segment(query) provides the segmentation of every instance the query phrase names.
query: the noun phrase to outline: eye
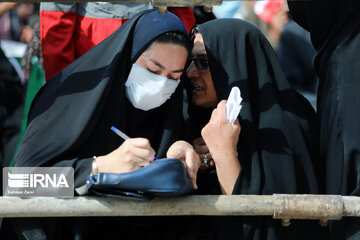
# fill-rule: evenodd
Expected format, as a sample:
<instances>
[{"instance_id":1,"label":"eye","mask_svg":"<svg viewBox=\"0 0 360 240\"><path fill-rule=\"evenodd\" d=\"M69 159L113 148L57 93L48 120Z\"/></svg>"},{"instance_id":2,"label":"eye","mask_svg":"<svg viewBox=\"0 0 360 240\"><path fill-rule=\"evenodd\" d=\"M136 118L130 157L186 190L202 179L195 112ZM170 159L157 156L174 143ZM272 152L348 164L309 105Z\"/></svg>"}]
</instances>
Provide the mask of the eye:
<instances>
[{"instance_id":1,"label":"eye","mask_svg":"<svg viewBox=\"0 0 360 240\"><path fill-rule=\"evenodd\" d=\"M153 70L149 68L147 68L147 70L154 74L158 74L159 71Z\"/></svg>"},{"instance_id":2,"label":"eye","mask_svg":"<svg viewBox=\"0 0 360 240\"><path fill-rule=\"evenodd\" d=\"M179 80L182 74L182 73L178 74L176 76L170 75L169 75L166 77L170 80L174 80L175 81Z\"/></svg>"},{"instance_id":3,"label":"eye","mask_svg":"<svg viewBox=\"0 0 360 240\"><path fill-rule=\"evenodd\" d=\"M200 64L202 69L206 69L208 66L208 60L207 59L199 58L199 64Z\"/></svg>"}]
</instances>

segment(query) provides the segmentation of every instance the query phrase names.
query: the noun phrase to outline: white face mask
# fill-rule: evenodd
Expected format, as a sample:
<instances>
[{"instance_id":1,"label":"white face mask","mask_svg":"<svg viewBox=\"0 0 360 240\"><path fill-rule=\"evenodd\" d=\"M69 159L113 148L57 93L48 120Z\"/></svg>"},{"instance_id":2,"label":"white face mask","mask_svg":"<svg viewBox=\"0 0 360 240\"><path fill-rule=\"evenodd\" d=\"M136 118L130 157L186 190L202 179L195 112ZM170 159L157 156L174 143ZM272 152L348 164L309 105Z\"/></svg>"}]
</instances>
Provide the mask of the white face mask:
<instances>
[{"instance_id":1,"label":"white face mask","mask_svg":"<svg viewBox=\"0 0 360 240\"><path fill-rule=\"evenodd\" d=\"M132 104L136 108L147 111L148 110L159 107L168 100L175 91L177 87L181 80L170 80L163 76L157 75L135 64L133 64L127 80L125 84L126 88L126 95L128 99Z\"/></svg>"}]
</instances>

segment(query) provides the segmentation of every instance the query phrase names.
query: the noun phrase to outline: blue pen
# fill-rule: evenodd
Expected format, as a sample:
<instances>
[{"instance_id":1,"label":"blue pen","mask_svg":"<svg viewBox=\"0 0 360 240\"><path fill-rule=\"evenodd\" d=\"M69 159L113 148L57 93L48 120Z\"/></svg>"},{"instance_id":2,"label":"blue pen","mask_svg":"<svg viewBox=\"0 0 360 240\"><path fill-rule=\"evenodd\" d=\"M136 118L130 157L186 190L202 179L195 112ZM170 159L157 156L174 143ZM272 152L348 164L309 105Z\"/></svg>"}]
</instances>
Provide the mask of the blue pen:
<instances>
[{"instance_id":1,"label":"blue pen","mask_svg":"<svg viewBox=\"0 0 360 240\"><path fill-rule=\"evenodd\" d=\"M112 132L113 131L119 136L125 140L129 139L130 137L128 136L124 133L115 127L113 125L111 128Z\"/></svg>"},{"instance_id":2,"label":"blue pen","mask_svg":"<svg viewBox=\"0 0 360 240\"><path fill-rule=\"evenodd\" d=\"M112 125L111 130L117 134L119 136L125 140L129 139L130 137L128 136L124 133L115 127L113 126ZM157 160L157 156L155 154L154 160Z\"/></svg>"}]
</instances>

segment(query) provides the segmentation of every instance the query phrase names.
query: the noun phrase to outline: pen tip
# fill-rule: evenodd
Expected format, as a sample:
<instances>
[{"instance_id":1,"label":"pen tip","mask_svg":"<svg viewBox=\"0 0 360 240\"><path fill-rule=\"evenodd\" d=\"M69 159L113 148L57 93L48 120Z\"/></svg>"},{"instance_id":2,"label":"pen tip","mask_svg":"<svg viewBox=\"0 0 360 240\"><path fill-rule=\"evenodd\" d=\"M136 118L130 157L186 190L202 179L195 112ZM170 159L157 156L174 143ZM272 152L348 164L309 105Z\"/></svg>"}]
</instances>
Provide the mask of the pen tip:
<instances>
[{"instance_id":1,"label":"pen tip","mask_svg":"<svg viewBox=\"0 0 360 240\"><path fill-rule=\"evenodd\" d=\"M111 126L111 130L114 130L117 129L113 126Z\"/></svg>"}]
</instances>

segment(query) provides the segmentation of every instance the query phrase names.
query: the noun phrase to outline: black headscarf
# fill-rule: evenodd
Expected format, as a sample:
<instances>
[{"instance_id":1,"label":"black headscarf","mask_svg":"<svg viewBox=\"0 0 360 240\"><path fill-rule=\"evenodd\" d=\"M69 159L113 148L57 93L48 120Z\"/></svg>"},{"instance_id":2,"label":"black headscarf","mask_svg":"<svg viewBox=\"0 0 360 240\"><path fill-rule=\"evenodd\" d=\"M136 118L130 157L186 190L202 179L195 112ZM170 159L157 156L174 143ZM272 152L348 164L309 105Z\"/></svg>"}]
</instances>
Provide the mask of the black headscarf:
<instances>
[{"instance_id":1,"label":"black headscarf","mask_svg":"<svg viewBox=\"0 0 360 240\"><path fill-rule=\"evenodd\" d=\"M311 33L311 37L314 47L319 51L324 48L325 45L329 43L330 38L336 39L343 30L345 26L356 24L357 25L359 18L360 1L354 0L327 0L305 1L301 1L288 1L291 16L298 24Z\"/></svg>"},{"instance_id":2,"label":"black headscarf","mask_svg":"<svg viewBox=\"0 0 360 240\"><path fill-rule=\"evenodd\" d=\"M159 107L148 111L144 111L134 108L125 95L125 83L131 68L132 64L154 39L165 32L176 31L188 35L185 27L177 17L170 13L161 16L156 9L140 13L128 21L115 32L51 79L40 91L33 102L29 117L28 126L15 159L15 166L64 166L75 167L75 186L83 185L90 170L92 156L107 154L119 147L123 140L110 130L110 126L116 126L131 137L143 137L148 138L158 157L164 157L169 146L176 140L181 139L183 134L182 107L182 91L180 86L168 101Z\"/></svg>"},{"instance_id":3,"label":"black headscarf","mask_svg":"<svg viewBox=\"0 0 360 240\"><path fill-rule=\"evenodd\" d=\"M319 77L319 84L317 102L317 111L320 130L320 156L326 163L326 194L332 194L360 196L360 114L358 110L360 106L359 94L360 90L360 57L359 53L360 41L360 0L319 0L317 1L288 1L290 12L296 22L310 32L313 44L318 51L315 61L315 69ZM360 218L345 218L340 221L334 221L329 224L332 239L360 239Z\"/></svg>"},{"instance_id":4,"label":"black headscarf","mask_svg":"<svg viewBox=\"0 0 360 240\"><path fill-rule=\"evenodd\" d=\"M241 131L238 144L238 157L241 164L241 171L234 188L233 194L259 194L270 195L274 193L310 193L315 194L319 193L320 165L318 161L318 138L314 111L309 103L292 89L282 71L272 47L261 33L253 24L237 19L218 19L199 26L206 48L211 74L218 99L227 99L232 86L239 86L243 99L241 112L238 118L241 126ZM242 235L239 239L304 239L301 231L302 223L294 223L292 227L283 230L280 223L270 219L266 222L252 218L243 218L238 225L234 224L232 233L237 232L237 236ZM199 130L209 119L209 113L212 109L197 108L190 103L189 116L198 123ZM316 230L312 234L308 239L316 238ZM299 231L298 236L295 231Z\"/></svg>"}]
</instances>

